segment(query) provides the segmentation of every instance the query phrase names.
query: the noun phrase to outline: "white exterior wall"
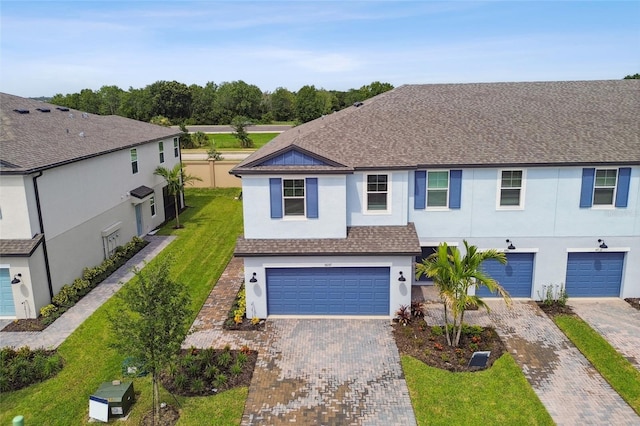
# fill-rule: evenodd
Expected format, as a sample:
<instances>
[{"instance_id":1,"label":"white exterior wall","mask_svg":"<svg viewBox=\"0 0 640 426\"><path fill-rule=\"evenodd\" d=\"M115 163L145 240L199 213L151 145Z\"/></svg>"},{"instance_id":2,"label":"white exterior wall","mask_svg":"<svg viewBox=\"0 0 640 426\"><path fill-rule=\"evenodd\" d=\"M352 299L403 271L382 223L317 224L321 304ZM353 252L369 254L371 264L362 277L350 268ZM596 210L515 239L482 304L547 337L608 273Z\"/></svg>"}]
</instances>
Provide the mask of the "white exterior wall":
<instances>
[{"instance_id":1,"label":"white exterior wall","mask_svg":"<svg viewBox=\"0 0 640 426\"><path fill-rule=\"evenodd\" d=\"M321 268L332 267L390 267L390 295L389 318L393 318L398 308L402 305L411 305L411 284L410 273L413 263L413 258L405 256L355 256L351 257L325 256L308 256L302 257L285 256L281 257L250 257L244 258L246 299L247 305L247 317L267 318L267 301L266 268L278 268L295 267L300 268L317 267ZM407 279L403 284L397 281L401 270ZM257 283L249 283L255 271Z\"/></svg>"},{"instance_id":2,"label":"white exterior wall","mask_svg":"<svg viewBox=\"0 0 640 426\"><path fill-rule=\"evenodd\" d=\"M3 175L1 179L0 190L0 237L4 239L31 239L38 231L37 213L33 214L32 204L33 196L31 178L27 176L18 175L14 176L10 175Z\"/></svg>"},{"instance_id":3,"label":"white exterior wall","mask_svg":"<svg viewBox=\"0 0 640 426\"><path fill-rule=\"evenodd\" d=\"M10 257L0 257L0 264L8 266L10 270L10 275L12 279L17 273L22 275L20 284L12 285L13 299L14 301L16 318L36 318L39 314L40 308L50 303L49 293L46 275L42 245L40 245L34 252L30 258Z\"/></svg>"},{"instance_id":4,"label":"white exterior wall","mask_svg":"<svg viewBox=\"0 0 640 426\"><path fill-rule=\"evenodd\" d=\"M248 239L311 238L346 238L346 218L344 213L346 209L345 175L326 175L310 176L279 175L279 176L242 176L244 228L244 236ZM269 180L272 177L287 179L299 179L307 177L318 177L318 218L310 219L303 217L287 217L272 219L270 215L270 199Z\"/></svg>"},{"instance_id":5,"label":"white exterior wall","mask_svg":"<svg viewBox=\"0 0 640 426\"><path fill-rule=\"evenodd\" d=\"M347 226L395 225L403 226L407 224L408 210L407 212L409 187L408 183L409 171L369 171L367 172L358 172L347 176ZM366 212L366 176L370 174L387 174L389 178L388 210L384 212Z\"/></svg>"}]
</instances>

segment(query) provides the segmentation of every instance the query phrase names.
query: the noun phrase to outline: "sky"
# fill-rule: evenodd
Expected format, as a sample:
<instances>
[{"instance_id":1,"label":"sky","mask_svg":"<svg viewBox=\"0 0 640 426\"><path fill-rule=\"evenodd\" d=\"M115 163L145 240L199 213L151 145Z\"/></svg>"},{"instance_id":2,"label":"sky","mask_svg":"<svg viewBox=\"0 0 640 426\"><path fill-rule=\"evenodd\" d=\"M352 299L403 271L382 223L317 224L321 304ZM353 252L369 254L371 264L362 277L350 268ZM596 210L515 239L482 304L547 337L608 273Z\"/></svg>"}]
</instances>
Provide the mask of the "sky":
<instances>
[{"instance_id":1,"label":"sky","mask_svg":"<svg viewBox=\"0 0 640 426\"><path fill-rule=\"evenodd\" d=\"M377 81L392 83L396 87L403 84L620 79L640 71L640 1L407 1L220 1L56 1L2 0L0 4L0 91L24 97L50 96L115 85L122 89L141 88L160 80L202 85L242 80L270 93L280 86L295 91L306 84L329 90L349 90Z\"/></svg>"}]
</instances>

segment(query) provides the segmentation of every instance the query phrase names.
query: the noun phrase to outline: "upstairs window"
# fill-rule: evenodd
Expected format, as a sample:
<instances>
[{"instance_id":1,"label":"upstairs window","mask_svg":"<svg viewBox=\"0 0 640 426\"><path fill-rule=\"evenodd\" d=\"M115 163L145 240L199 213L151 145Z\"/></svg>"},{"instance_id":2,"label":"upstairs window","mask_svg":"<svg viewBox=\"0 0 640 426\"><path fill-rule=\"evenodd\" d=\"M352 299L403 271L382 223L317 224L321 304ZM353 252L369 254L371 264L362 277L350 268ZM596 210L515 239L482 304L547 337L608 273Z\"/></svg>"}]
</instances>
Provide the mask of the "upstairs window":
<instances>
[{"instance_id":1,"label":"upstairs window","mask_svg":"<svg viewBox=\"0 0 640 426\"><path fill-rule=\"evenodd\" d=\"M447 207L449 187L449 171L429 171L427 174L427 207Z\"/></svg>"},{"instance_id":2,"label":"upstairs window","mask_svg":"<svg viewBox=\"0 0 640 426\"><path fill-rule=\"evenodd\" d=\"M318 192L318 178L293 179L269 178L270 196L270 216L274 219L280 219L284 216L289 217L304 217L314 219L319 217Z\"/></svg>"},{"instance_id":3,"label":"upstairs window","mask_svg":"<svg viewBox=\"0 0 640 426\"><path fill-rule=\"evenodd\" d=\"M150 204L151 216L154 217L156 216L156 209L155 202L155 198L153 195L150 199Z\"/></svg>"},{"instance_id":4,"label":"upstairs window","mask_svg":"<svg viewBox=\"0 0 640 426\"><path fill-rule=\"evenodd\" d=\"M138 173L138 167L137 148L136 150L135 148L130 150L130 155L132 171L133 175Z\"/></svg>"},{"instance_id":5,"label":"upstairs window","mask_svg":"<svg viewBox=\"0 0 640 426\"><path fill-rule=\"evenodd\" d=\"M174 138L173 140L174 156L176 158L178 158L179 154L179 142L178 138Z\"/></svg>"},{"instance_id":6,"label":"upstairs window","mask_svg":"<svg viewBox=\"0 0 640 426\"><path fill-rule=\"evenodd\" d=\"M162 141L160 141L158 145L159 151L159 160L161 164L164 163L164 145Z\"/></svg>"},{"instance_id":7,"label":"upstairs window","mask_svg":"<svg viewBox=\"0 0 640 426\"><path fill-rule=\"evenodd\" d=\"M523 175L523 170L503 170L501 173L501 177L499 195L499 207L522 207Z\"/></svg>"},{"instance_id":8,"label":"upstairs window","mask_svg":"<svg viewBox=\"0 0 640 426\"><path fill-rule=\"evenodd\" d=\"M596 169L593 199L593 205L613 205L617 180L617 169Z\"/></svg>"},{"instance_id":9,"label":"upstairs window","mask_svg":"<svg viewBox=\"0 0 640 426\"><path fill-rule=\"evenodd\" d=\"M284 214L286 216L305 216L305 183L304 179L283 179L283 192Z\"/></svg>"},{"instance_id":10,"label":"upstairs window","mask_svg":"<svg viewBox=\"0 0 640 426\"><path fill-rule=\"evenodd\" d=\"M580 197L580 208L596 206L605 207L616 207L623 208L627 207L631 173L631 167L625 167L621 168L606 168L608 169L584 168L582 171L582 183Z\"/></svg>"},{"instance_id":11,"label":"upstairs window","mask_svg":"<svg viewBox=\"0 0 640 426\"><path fill-rule=\"evenodd\" d=\"M375 174L377 175L367 175L367 185L366 190L367 211L386 211L388 208L388 175L381 174L381 175Z\"/></svg>"}]
</instances>

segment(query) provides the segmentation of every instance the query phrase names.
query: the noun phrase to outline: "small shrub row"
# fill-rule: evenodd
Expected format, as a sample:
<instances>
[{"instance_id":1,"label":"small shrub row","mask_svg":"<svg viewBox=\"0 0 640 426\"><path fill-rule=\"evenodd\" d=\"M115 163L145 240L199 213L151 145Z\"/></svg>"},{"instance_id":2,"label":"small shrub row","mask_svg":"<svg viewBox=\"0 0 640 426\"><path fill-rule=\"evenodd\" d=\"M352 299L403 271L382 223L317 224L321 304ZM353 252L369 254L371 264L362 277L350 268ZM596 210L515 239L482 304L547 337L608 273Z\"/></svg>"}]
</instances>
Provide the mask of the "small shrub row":
<instances>
[{"instance_id":1,"label":"small shrub row","mask_svg":"<svg viewBox=\"0 0 640 426\"><path fill-rule=\"evenodd\" d=\"M417 301L412 301L410 306L408 305L401 305L395 313L395 320L399 323L405 326L412 322L415 319L419 319L424 318L425 314L424 309L424 303Z\"/></svg>"},{"instance_id":2,"label":"small shrub row","mask_svg":"<svg viewBox=\"0 0 640 426\"><path fill-rule=\"evenodd\" d=\"M42 349L32 350L29 347L25 346L15 350L9 347L0 348L0 392L5 392L14 391L28 386L34 383L40 382L52 377L58 373L63 367L63 359L54 351L46 351Z\"/></svg>"},{"instance_id":3,"label":"small shrub row","mask_svg":"<svg viewBox=\"0 0 640 426\"><path fill-rule=\"evenodd\" d=\"M264 321L255 316L251 317L250 321L245 321L248 317L246 314L246 296L245 287L243 283L238 293L223 325L225 329L236 330L260 330L264 325Z\"/></svg>"},{"instance_id":4,"label":"small shrub row","mask_svg":"<svg viewBox=\"0 0 640 426\"><path fill-rule=\"evenodd\" d=\"M48 325L52 323L71 307L125 263L144 247L148 243L139 237L134 237L132 240L123 246L118 246L114 251L113 255L103 261L100 265L90 268L84 268L82 277L74 280L72 284L67 284L63 285L59 292L52 298L52 303L41 308L40 310L41 320L43 324Z\"/></svg>"}]
</instances>

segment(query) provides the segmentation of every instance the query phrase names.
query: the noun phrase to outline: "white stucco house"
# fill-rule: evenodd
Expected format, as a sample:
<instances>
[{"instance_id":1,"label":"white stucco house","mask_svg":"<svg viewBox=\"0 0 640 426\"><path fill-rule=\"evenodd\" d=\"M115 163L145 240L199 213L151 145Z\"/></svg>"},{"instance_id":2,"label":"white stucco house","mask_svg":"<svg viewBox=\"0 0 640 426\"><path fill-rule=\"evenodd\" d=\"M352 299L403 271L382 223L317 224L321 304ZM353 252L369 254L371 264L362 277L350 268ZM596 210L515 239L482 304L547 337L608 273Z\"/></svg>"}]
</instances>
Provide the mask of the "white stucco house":
<instances>
[{"instance_id":1,"label":"white stucco house","mask_svg":"<svg viewBox=\"0 0 640 426\"><path fill-rule=\"evenodd\" d=\"M244 259L248 316L266 317L272 315L366 315L393 317L398 307L411 301L411 285L426 284L415 279L415 264L442 242L463 248L463 239L480 248L505 250L509 264L486 263L485 268L515 297L538 299L545 285L565 285L570 297L639 297L640 291L640 80L612 81L407 85L285 132L230 171L243 179L244 234L237 242L235 255Z\"/></svg>"},{"instance_id":2,"label":"white stucco house","mask_svg":"<svg viewBox=\"0 0 640 426\"><path fill-rule=\"evenodd\" d=\"M171 169L180 160L179 131L117 116L99 116L6 94L0 95L0 318L35 318L62 286L81 276L83 268L100 264L118 246L130 241L135 236L143 236L175 214L173 197L162 193L166 184L162 178L152 174L159 164Z\"/></svg>"}]
</instances>

